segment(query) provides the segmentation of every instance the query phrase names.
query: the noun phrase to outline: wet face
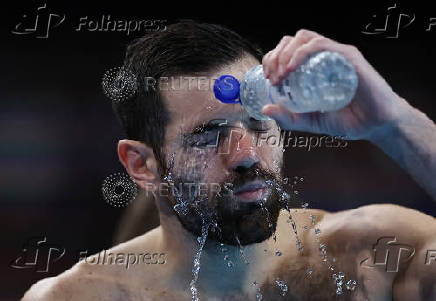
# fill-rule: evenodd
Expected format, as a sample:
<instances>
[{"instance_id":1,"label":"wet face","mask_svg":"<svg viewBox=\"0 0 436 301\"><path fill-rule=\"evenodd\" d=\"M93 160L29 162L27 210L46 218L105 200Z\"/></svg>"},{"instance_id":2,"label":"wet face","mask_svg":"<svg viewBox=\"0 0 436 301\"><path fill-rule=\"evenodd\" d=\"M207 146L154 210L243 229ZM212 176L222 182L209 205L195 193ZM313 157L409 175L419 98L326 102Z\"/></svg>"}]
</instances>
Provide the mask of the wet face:
<instances>
[{"instance_id":1,"label":"wet face","mask_svg":"<svg viewBox=\"0 0 436 301\"><path fill-rule=\"evenodd\" d=\"M212 88L214 79L224 74L231 74L240 81L245 73L259 63L253 58L248 57L208 74L190 79L177 77L171 80L162 93L172 117L171 122L167 127L165 148L167 171L162 180L172 186L172 193L164 201L169 202L182 225L196 236L200 236L203 222L210 223L209 238L228 244L237 244L238 240L243 245L260 242L270 237L274 231L280 209L283 205L280 188L283 152L281 147L269 145L259 138L269 136L280 137L280 130L274 121L258 121L250 117L239 104L224 104L215 99Z\"/></svg>"}]
</instances>

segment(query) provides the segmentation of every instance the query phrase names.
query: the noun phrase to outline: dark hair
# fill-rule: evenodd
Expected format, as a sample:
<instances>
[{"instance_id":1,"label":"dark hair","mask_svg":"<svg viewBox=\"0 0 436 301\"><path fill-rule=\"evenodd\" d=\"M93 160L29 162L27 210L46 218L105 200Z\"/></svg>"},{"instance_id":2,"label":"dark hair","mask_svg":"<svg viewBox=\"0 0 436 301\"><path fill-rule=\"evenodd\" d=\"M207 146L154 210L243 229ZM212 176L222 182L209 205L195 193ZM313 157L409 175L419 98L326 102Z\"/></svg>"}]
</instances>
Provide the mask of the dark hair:
<instances>
[{"instance_id":1,"label":"dark hair","mask_svg":"<svg viewBox=\"0 0 436 301\"><path fill-rule=\"evenodd\" d=\"M161 171L166 168L164 155L162 149L165 139L165 129L170 120L169 112L158 89L151 89L143 86L147 77L158 78L209 72L220 66L231 63L248 54L261 61L263 52L259 48L231 30L219 25L196 22L192 20L182 20L177 23L168 25L164 31L150 33L132 42L127 48L124 65L137 76L138 84L138 90L135 96L125 101L112 103L114 110L128 139L141 141L153 148L154 154L160 165Z\"/></svg>"}]
</instances>

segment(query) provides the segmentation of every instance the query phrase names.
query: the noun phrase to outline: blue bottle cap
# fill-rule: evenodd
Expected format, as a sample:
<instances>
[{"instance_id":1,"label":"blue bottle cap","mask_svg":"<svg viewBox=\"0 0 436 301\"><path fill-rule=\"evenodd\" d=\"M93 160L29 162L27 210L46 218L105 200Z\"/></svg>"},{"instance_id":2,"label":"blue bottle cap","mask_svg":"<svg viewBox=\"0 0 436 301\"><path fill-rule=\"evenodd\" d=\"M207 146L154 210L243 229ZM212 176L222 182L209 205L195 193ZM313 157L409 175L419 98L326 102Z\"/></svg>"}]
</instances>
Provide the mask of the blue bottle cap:
<instances>
[{"instance_id":1,"label":"blue bottle cap","mask_svg":"<svg viewBox=\"0 0 436 301\"><path fill-rule=\"evenodd\" d=\"M214 93L216 98L220 101L224 103L240 103L239 97L240 89L240 84L238 80L234 77L230 75L223 75L215 80L214 87Z\"/></svg>"}]
</instances>

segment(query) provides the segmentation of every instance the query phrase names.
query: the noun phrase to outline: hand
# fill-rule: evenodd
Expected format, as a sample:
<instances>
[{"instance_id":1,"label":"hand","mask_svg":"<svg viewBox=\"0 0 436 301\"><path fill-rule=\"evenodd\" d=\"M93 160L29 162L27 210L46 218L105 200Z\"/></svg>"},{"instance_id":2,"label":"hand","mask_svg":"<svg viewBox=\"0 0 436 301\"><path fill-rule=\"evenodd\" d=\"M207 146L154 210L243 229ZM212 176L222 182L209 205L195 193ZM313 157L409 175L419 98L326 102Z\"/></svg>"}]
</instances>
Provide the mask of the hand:
<instances>
[{"instance_id":1,"label":"hand","mask_svg":"<svg viewBox=\"0 0 436 301\"><path fill-rule=\"evenodd\" d=\"M294 37L290 36L283 37L277 47L265 55L262 62L265 76L269 79L272 85L278 85L288 74L296 69L311 54L324 50L336 51L340 53L353 64L358 76L358 85L355 96L349 105L337 111L302 113L294 113L282 106L276 105L268 105L263 108L263 113L277 121L282 129L302 131L339 136L353 140L362 139L371 140L384 135L402 119L411 107L406 101L393 92L388 84L366 60L355 46L342 44L322 36L315 32L303 29L298 31Z\"/></svg>"}]
</instances>

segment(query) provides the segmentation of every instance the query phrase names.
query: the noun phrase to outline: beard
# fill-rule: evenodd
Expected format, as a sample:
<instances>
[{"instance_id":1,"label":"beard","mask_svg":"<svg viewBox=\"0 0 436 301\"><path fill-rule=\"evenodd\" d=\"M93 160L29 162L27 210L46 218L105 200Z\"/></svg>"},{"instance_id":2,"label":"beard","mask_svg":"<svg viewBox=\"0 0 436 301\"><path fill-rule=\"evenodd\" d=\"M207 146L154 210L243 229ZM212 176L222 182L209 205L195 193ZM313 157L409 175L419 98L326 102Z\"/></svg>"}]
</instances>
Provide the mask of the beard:
<instances>
[{"instance_id":1,"label":"beard","mask_svg":"<svg viewBox=\"0 0 436 301\"><path fill-rule=\"evenodd\" d=\"M198 194L196 189L181 189L184 183L194 183L188 179L189 175L174 176L172 183L176 191L168 198L178 219L184 228L196 236L202 236L202 227L205 222L209 228L208 238L229 245L246 245L261 242L271 237L276 229L278 217L281 209L285 208L286 204L282 197L283 193L283 188L280 174L275 174L256 165L252 168L233 174L219 184L221 191L215 193L210 191L205 195ZM232 192L243 185L253 181L260 181L266 184L267 193L260 199L242 200Z\"/></svg>"}]
</instances>

